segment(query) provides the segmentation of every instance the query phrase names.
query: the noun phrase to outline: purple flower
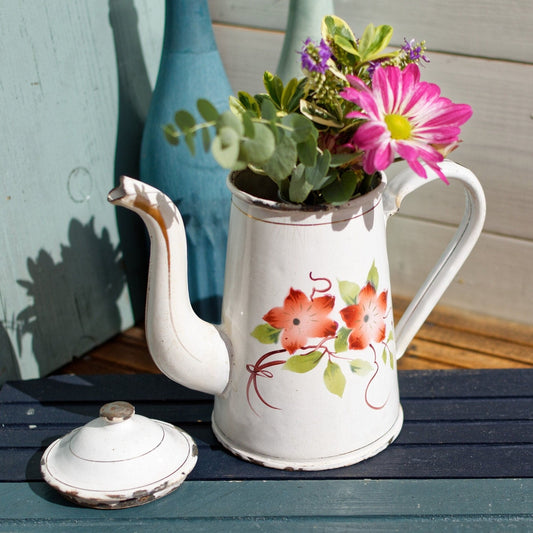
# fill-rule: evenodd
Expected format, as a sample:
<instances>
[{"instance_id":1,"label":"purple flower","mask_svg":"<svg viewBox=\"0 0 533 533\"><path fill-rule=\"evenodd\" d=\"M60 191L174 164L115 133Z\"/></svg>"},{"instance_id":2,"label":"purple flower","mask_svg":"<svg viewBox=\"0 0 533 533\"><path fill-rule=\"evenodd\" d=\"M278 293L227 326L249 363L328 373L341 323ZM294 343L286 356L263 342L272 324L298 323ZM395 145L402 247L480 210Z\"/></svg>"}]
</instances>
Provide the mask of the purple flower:
<instances>
[{"instance_id":1,"label":"purple flower","mask_svg":"<svg viewBox=\"0 0 533 533\"><path fill-rule=\"evenodd\" d=\"M409 42L405 37L404 39L405 44L402 46L401 50L407 53L408 57L411 61L415 62L420 60L424 60L426 62L430 62L426 55L423 54L423 47L421 43L416 43L414 39L411 39Z\"/></svg>"},{"instance_id":2,"label":"purple flower","mask_svg":"<svg viewBox=\"0 0 533 533\"><path fill-rule=\"evenodd\" d=\"M381 62L382 61L369 61L367 71L367 72L371 79L377 67L378 68L380 66Z\"/></svg>"},{"instance_id":3,"label":"purple flower","mask_svg":"<svg viewBox=\"0 0 533 533\"><path fill-rule=\"evenodd\" d=\"M318 45L308 38L304 43L302 51L300 52L301 56L302 68L310 72L317 72L323 74L328 70L327 61L332 57L332 53L326 42L322 39Z\"/></svg>"}]
</instances>

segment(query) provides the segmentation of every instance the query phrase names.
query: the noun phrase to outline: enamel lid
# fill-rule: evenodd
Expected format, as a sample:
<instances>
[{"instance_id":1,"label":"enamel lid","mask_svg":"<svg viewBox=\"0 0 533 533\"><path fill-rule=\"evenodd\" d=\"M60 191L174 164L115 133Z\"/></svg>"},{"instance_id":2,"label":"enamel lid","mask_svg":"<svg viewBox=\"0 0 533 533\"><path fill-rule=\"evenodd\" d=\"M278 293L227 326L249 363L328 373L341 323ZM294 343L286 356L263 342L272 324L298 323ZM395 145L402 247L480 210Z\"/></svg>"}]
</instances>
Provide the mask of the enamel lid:
<instances>
[{"instance_id":1,"label":"enamel lid","mask_svg":"<svg viewBox=\"0 0 533 533\"><path fill-rule=\"evenodd\" d=\"M69 499L85 506L101 508L124 508L143 504L165 495L179 486L194 467L197 460L197 447L189 435L173 425L136 414L133 406L126 402L118 401L104 405L100 410L100 417L56 440L46 449L41 460L41 470L45 481Z\"/></svg>"}]
</instances>

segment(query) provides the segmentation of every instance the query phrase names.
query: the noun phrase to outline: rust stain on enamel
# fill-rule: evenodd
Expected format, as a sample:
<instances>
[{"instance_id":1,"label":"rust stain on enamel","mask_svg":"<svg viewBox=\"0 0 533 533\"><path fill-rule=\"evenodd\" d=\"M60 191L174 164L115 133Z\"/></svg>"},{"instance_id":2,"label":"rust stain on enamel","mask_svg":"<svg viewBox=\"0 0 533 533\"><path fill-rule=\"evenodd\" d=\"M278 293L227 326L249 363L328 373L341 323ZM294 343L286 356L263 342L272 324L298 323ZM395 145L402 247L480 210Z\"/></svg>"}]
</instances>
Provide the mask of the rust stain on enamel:
<instances>
[{"instance_id":1,"label":"rust stain on enamel","mask_svg":"<svg viewBox=\"0 0 533 533\"><path fill-rule=\"evenodd\" d=\"M168 270L170 273L170 252L169 239L166 225L161 212L157 206L152 204L146 199L138 195L133 202L133 206L143 211L152 217L156 221L160 228L162 232L164 238L167 251L167 262Z\"/></svg>"}]
</instances>

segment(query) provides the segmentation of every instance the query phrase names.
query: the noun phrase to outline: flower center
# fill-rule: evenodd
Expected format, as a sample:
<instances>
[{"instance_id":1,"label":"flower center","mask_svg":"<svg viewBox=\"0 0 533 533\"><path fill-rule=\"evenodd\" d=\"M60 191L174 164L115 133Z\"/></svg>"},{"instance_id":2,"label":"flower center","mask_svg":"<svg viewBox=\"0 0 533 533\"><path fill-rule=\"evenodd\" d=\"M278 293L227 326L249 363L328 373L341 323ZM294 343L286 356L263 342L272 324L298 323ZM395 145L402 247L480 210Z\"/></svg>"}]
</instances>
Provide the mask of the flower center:
<instances>
[{"instance_id":1,"label":"flower center","mask_svg":"<svg viewBox=\"0 0 533 533\"><path fill-rule=\"evenodd\" d=\"M299 325L300 323L300 319L296 318L293 319L293 324L295 325Z\"/></svg>"},{"instance_id":2,"label":"flower center","mask_svg":"<svg viewBox=\"0 0 533 533\"><path fill-rule=\"evenodd\" d=\"M384 119L393 139L400 140L405 140L410 138L412 128L407 118L401 115L394 114L386 115Z\"/></svg>"}]
</instances>

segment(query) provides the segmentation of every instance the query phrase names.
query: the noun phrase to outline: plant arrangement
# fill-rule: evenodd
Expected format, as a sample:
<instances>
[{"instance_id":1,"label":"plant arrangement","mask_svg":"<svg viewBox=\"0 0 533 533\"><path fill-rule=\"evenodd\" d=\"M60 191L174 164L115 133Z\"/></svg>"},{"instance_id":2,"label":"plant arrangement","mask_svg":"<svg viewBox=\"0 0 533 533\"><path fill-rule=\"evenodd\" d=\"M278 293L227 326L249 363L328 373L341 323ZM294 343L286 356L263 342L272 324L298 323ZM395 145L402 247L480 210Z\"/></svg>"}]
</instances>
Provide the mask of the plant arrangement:
<instances>
[{"instance_id":1,"label":"plant arrangement","mask_svg":"<svg viewBox=\"0 0 533 533\"><path fill-rule=\"evenodd\" d=\"M346 22L335 16L325 16L322 22L322 40L318 43L306 40L300 53L304 76L300 79L293 78L285 86L278 76L265 71L263 81L266 92L254 96L242 91L230 99L230 110L220 113L205 99L198 100L197 107L204 122L200 123L186 110L177 110L173 123L163 127L167 141L176 146L183 139L191 152L195 153L195 137L201 134L204 150L210 151L221 166L230 170L251 169L254 173L268 176L278 187L280 199L299 204L342 204L373 189L380 181L379 173L396 160L404 160L420 177L426 177L426 166L447 182L438 165L459 143L460 128L472 115L471 107L466 104L456 104L441 95L439 86L421 80L419 64L427 61L424 42L407 41L398 49L388 50L393 31L392 27L368 25L360 38L356 38Z\"/></svg>"}]
</instances>

